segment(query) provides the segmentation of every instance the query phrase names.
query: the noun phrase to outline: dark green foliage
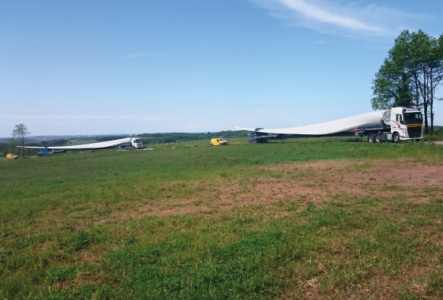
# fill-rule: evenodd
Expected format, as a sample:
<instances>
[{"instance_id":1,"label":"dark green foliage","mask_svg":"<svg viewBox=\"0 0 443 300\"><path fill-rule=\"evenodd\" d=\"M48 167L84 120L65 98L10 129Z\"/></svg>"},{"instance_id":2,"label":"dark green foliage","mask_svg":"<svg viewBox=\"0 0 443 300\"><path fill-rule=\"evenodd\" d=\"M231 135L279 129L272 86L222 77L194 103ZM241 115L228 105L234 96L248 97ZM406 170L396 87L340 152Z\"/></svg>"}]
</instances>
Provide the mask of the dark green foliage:
<instances>
[{"instance_id":1,"label":"dark green foliage","mask_svg":"<svg viewBox=\"0 0 443 300\"><path fill-rule=\"evenodd\" d=\"M439 270L433 270L430 275L428 286L426 291L427 295L430 295L439 297L443 297L443 273L441 269L437 269Z\"/></svg>"},{"instance_id":2,"label":"dark green foliage","mask_svg":"<svg viewBox=\"0 0 443 300\"><path fill-rule=\"evenodd\" d=\"M126 240L126 244L129 245L133 244L137 242L137 239L135 237L131 236Z\"/></svg>"},{"instance_id":3,"label":"dark green foliage","mask_svg":"<svg viewBox=\"0 0 443 300\"><path fill-rule=\"evenodd\" d=\"M47 272L45 277L48 284L54 283L60 281L72 280L76 277L78 270L76 266L75 266L74 266L52 265L46 272Z\"/></svg>"},{"instance_id":4,"label":"dark green foliage","mask_svg":"<svg viewBox=\"0 0 443 300\"><path fill-rule=\"evenodd\" d=\"M373 92L374 96L372 99L372 105L373 109L385 109L398 106L410 106L414 105L414 88L407 74L399 66L395 66L393 62L389 60L386 60L376 75L376 77L373 82Z\"/></svg>"},{"instance_id":5,"label":"dark green foliage","mask_svg":"<svg viewBox=\"0 0 443 300\"><path fill-rule=\"evenodd\" d=\"M88 232L81 231L73 235L69 243L69 245L74 251L78 251L83 249L86 248L91 241L92 237Z\"/></svg>"}]
</instances>

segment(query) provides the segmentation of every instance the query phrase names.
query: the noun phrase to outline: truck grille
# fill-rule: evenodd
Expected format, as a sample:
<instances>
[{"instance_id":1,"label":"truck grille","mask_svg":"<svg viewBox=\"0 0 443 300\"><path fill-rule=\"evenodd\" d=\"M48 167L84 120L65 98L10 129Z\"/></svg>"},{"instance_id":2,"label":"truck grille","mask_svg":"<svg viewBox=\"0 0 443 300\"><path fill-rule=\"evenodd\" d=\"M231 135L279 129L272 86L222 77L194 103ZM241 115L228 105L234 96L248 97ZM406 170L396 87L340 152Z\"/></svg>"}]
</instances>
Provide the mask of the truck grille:
<instances>
[{"instance_id":1,"label":"truck grille","mask_svg":"<svg viewBox=\"0 0 443 300\"><path fill-rule=\"evenodd\" d=\"M420 138L422 133L422 127L410 127L409 126L408 131L409 138Z\"/></svg>"}]
</instances>

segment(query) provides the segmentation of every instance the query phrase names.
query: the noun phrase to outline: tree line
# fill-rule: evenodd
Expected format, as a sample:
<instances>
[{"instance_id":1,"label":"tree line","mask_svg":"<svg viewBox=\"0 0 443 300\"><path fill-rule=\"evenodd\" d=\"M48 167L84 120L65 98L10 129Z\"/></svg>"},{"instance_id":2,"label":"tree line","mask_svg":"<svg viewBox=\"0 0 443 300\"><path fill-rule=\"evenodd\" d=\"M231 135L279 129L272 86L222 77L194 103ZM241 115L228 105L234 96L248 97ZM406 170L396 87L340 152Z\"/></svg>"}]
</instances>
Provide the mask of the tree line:
<instances>
[{"instance_id":1,"label":"tree line","mask_svg":"<svg viewBox=\"0 0 443 300\"><path fill-rule=\"evenodd\" d=\"M405 30L398 37L383 64L377 72L373 81L373 97L371 101L373 109L386 109L395 106L417 106L423 108L425 132L433 134L434 128L434 101L443 99L436 97L436 93L443 79L443 35L437 38L429 35L420 30L416 33Z\"/></svg>"}]
</instances>

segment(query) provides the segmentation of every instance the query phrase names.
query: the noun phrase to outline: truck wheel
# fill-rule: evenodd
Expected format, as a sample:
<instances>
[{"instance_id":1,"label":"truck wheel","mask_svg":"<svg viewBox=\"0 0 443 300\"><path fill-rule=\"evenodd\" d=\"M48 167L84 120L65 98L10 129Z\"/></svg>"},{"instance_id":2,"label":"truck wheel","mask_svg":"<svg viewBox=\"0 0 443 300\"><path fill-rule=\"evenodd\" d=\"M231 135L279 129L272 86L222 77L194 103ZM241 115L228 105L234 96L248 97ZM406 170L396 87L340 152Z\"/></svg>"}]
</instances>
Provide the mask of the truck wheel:
<instances>
[{"instance_id":1,"label":"truck wheel","mask_svg":"<svg viewBox=\"0 0 443 300\"><path fill-rule=\"evenodd\" d=\"M368 142L373 143L375 143L375 135L372 133L368 135Z\"/></svg>"},{"instance_id":2,"label":"truck wheel","mask_svg":"<svg viewBox=\"0 0 443 300\"><path fill-rule=\"evenodd\" d=\"M393 135L392 140L393 143L398 143L400 142L400 138L398 133L396 131Z\"/></svg>"},{"instance_id":3,"label":"truck wheel","mask_svg":"<svg viewBox=\"0 0 443 300\"><path fill-rule=\"evenodd\" d=\"M378 133L378 135L377 133L375 137L376 143L382 143L383 142L382 135L383 134Z\"/></svg>"}]
</instances>

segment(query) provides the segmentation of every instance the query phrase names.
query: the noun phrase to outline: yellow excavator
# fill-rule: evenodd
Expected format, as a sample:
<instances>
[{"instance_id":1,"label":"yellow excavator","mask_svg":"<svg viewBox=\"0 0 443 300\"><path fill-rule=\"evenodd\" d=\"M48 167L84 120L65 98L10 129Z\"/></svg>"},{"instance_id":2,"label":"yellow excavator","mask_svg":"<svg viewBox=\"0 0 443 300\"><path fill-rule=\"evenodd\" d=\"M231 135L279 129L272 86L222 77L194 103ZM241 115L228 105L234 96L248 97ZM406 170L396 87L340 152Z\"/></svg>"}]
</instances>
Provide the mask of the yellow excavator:
<instances>
[{"instance_id":1,"label":"yellow excavator","mask_svg":"<svg viewBox=\"0 0 443 300\"><path fill-rule=\"evenodd\" d=\"M18 159L19 157L19 156L8 153L6 156L7 159L10 160Z\"/></svg>"}]
</instances>

